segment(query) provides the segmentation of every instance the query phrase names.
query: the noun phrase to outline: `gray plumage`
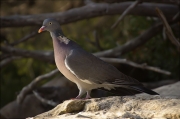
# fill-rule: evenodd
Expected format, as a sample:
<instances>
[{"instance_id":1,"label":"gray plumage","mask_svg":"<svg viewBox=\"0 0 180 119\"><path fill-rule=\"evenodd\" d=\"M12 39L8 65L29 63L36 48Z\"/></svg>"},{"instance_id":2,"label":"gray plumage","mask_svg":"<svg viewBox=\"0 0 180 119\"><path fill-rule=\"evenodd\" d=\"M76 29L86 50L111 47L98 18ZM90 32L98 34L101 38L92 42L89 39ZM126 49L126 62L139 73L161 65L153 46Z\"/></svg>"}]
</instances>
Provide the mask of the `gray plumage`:
<instances>
[{"instance_id":1,"label":"gray plumage","mask_svg":"<svg viewBox=\"0 0 180 119\"><path fill-rule=\"evenodd\" d=\"M116 93L119 95L132 95L136 93L137 92L143 92L154 95L158 95L157 93L151 90L144 87L140 82L135 79L125 75L118 70L113 66L105 62L91 54L82 49L81 47L74 42L65 37L61 29L59 24L56 20L52 19L45 19L43 23L43 26L39 29L39 33L45 30L49 31L53 40L54 51L55 61L58 68L63 75L70 80L75 83L76 83L80 91L79 94L76 98L79 98L87 92L86 98L90 98L90 94L92 89L101 89L112 92L112 93Z\"/></svg>"}]
</instances>

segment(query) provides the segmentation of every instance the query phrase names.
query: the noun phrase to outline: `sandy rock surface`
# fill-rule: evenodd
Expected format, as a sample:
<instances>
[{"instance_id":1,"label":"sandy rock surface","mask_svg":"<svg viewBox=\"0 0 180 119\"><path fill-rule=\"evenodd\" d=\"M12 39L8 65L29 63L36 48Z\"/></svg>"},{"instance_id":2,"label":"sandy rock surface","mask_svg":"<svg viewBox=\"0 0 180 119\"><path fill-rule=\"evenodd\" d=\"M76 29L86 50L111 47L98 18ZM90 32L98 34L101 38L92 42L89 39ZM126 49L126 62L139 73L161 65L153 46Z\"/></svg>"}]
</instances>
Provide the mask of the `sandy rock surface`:
<instances>
[{"instance_id":1,"label":"sandy rock surface","mask_svg":"<svg viewBox=\"0 0 180 119\"><path fill-rule=\"evenodd\" d=\"M86 100L68 100L57 106L53 109L49 111L36 116L31 118L32 119L72 119L76 118L81 119L114 119L131 118L135 119L148 118L160 119L159 118L163 119L167 118L174 119L180 119L180 82L177 82L177 83L165 86L155 89L161 96L153 96L145 94L141 94L134 96L122 96L124 97L117 96L101 98L98 98Z\"/></svg>"}]
</instances>

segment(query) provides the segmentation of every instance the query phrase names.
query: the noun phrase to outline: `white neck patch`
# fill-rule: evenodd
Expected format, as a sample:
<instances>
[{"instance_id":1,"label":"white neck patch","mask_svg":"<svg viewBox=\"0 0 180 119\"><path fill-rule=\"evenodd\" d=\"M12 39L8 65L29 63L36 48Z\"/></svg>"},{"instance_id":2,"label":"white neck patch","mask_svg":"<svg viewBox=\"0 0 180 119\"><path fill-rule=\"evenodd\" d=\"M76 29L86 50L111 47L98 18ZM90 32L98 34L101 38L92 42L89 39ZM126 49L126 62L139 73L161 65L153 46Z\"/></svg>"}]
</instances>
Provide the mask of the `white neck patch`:
<instances>
[{"instance_id":1,"label":"white neck patch","mask_svg":"<svg viewBox=\"0 0 180 119\"><path fill-rule=\"evenodd\" d=\"M66 44L68 44L70 40L64 36L59 36L57 37L59 41L60 40L62 42Z\"/></svg>"}]
</instances>

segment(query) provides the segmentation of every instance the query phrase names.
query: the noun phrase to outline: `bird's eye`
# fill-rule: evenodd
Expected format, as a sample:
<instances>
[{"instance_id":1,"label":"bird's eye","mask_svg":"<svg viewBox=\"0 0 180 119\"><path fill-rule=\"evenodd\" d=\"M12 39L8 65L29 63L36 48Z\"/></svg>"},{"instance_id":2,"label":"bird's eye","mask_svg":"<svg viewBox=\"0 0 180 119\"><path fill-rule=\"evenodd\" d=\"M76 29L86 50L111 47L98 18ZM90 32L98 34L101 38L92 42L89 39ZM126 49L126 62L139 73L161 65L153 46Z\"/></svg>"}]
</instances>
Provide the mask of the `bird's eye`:
<instances>
[{"instance_id":1,"label":"bird's eye","mask_svg":"<svg viewBox=\"0 0 180 119\"><path fill-rule=\"evenodd\" d=\"M49 25L53 24L51 23L53 22L49 22Z\"/></svg>"}]
</instances>

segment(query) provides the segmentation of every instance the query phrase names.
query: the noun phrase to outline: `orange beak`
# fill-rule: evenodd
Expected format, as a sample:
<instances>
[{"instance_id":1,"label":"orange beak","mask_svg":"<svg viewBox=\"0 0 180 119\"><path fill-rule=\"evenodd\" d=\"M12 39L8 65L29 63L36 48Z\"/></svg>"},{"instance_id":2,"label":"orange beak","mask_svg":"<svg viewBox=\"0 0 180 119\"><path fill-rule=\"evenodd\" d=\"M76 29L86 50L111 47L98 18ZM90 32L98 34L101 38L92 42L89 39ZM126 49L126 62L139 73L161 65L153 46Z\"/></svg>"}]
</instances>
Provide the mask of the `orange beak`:
<instances>
[{"instance_id":1,"label":"orange beak","mask_svg":"<svg viewBox=\"0 0 180 119\"><path fill-rule=\"evenodd\" d=\"M45 26L42 26L38 31L38 33L42 33L41 32L45 31Z\"/></svg>"}]
</instances>

